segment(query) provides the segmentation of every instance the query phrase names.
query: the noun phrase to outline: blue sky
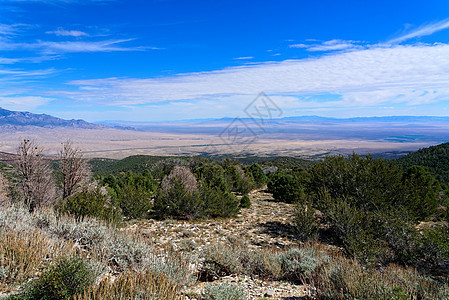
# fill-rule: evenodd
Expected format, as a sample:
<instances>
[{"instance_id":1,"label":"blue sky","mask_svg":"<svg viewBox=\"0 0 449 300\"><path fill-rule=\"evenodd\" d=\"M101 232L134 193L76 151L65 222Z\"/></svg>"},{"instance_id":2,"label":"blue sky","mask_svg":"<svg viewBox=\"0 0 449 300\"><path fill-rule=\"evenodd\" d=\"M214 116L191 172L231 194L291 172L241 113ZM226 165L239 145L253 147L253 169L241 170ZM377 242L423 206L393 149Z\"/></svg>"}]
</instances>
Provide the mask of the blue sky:
<instances>
[{"instance_id":1,"label":"blue sky","mask_svg":"<svg viewBox=\"0 0 449 300\"><path fill-rule=\"evenodd\" d=\"M65 118L80 118L90 121L113 120L154 121L244 116L244 109L261 92L265 92L283 111L283 116L313 115L335 117L409 115L449 116L449 1L420 1L300 0L254 1L182 0L0 0L0 106L7 109L46 113Z\"/></svg>"}]
</instances>

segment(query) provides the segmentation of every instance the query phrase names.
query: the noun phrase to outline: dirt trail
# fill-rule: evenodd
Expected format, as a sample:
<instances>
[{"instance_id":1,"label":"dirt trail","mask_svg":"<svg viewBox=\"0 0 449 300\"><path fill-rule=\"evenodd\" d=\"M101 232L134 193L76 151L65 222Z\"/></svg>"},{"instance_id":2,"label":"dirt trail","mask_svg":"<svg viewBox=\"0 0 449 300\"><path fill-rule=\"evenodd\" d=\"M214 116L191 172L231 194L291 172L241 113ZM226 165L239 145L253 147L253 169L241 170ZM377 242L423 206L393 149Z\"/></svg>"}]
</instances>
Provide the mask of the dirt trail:
<instances>
[{"instance_id":1,"label":"dirt trail","mask_svg":"<svg viewBox=\"0 0 449 300\"><path fill-rule=\"evenodd\" d=\"M138 231L150 241L156 247L162 249L174 248L174 249L188 252L194 255L199 255L203 249L209 245L226 242L230 238L237 238L247 243L250 247L255 249L268 246L281 248L297 245L293 226L291 225L294 209L294 205L274 201L272 195L260 189L249 194L252 204L250 208L242 209L240 214L236 218L228 219L211 219L193 222L172 220L158 221L154 220L144 221L129 226L122 230ZM306 287L283 282L269 282L243 276L234 275L222 278L212 283L227 282L237 285L246 291L249 299L260 299L266 297L272 299L301 299L307 292ZM185 299L196 299L194 295L200 293L206 283L200 283L184 292Z\"/></svg>"}]
</instances>

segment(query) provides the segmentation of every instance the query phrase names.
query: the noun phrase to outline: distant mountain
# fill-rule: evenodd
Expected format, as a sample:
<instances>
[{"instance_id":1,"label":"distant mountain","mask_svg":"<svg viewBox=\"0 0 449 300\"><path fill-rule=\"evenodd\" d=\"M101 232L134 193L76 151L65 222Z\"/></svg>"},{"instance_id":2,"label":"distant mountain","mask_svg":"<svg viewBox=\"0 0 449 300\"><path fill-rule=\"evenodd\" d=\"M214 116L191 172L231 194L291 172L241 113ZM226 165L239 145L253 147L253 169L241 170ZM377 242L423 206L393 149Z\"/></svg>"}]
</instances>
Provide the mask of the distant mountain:
<instances>
[{"instance_id":1,"label":"distant mountain","mask_svg":"<svg viewBox=\"0 0 449 300\"><path fill-rule=\"evenodd\" d=\"M415 152L413 152L396 160L398 164L405 168L410 167L414 165L419 165L423 166L428 167L431 173L439 180L449 185L449 143L445 143L439 145L421 149Z\"/></svg>"},{"instance_id":2,"label":"distant mountain","mask_svg":"<svg viewBox=\"0 0 449 300\"><path fill-rule=\"evenodd\" d=\"M108 128L104 125L93 124L82 120L67 120L55 117L50 115L44 114L36 114L28 112L11 111L6 109L0 108L0 126L25 126L50 127L65 127L72 128L93 129L97 129Z\"/></svg>"}]
</instances>

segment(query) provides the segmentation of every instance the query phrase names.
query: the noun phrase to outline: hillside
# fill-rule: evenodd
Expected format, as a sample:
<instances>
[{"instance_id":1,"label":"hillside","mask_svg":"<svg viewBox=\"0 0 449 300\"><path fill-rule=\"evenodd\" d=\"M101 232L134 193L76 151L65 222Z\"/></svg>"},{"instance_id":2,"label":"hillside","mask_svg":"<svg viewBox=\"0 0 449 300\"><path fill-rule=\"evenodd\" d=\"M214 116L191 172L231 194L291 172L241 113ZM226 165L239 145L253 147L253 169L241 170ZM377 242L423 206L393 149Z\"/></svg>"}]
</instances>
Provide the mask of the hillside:
<instances>
[{"instance_id":1,"label":"hillside","mask_svg":"<svg viewBox=\"0 0 449 300\"><path fill-rule=\"evenodd\" d=\"M90 123L83 120L67 120L55 117L50 115L44 114L36 114L28 112L11 111L6 109L0 108L0 126L26 126L49 127L65 127L72 128L93 129L97 129L106 128L106 125L99 125Z\"/></svg>"},{"instance_id":2,"label":"hillside","mask_svg":"<svg viewBox=\"0 0 449 300\"><path fill-rule=\"evenodd\" d=\"M398 164L405 168L410 167L414 165L419 165L423 166L428 167L431 173L439 180L447 184L449 183L449 143L446 143L435 146L432 146L427 148L423 148L415 152L413 152L401 158L397 159Z\"/></svg>"},{"instance_id":3,"label":"hillside","mask_svg":"<svg viewBox=\"0 0 449 300\"><path fill-rule=\"evenodd\" d=\"M178 161L179 162L183 161L187 162L193 159L193 157L185 156L161 156L139 155L133 155L120 160L104 158L94 158L89 160L89 162L92 172L97 175L116 175L122 172L126 172L130 171L135 172L142 172L147 169L152 169L160 162L166 160ZM249 165L255 163L257 163L264 168L274 167L278 168L309 167L313 165L314 161L295 157L279 156L262 157L252 156L243 156L243 157L234 158L244 165ZM233 158L225 155L223 156L209 156L203 157L218 161L225 158ZM200 160L203 158L196 158Z\"/></svg>"}]
</instances>

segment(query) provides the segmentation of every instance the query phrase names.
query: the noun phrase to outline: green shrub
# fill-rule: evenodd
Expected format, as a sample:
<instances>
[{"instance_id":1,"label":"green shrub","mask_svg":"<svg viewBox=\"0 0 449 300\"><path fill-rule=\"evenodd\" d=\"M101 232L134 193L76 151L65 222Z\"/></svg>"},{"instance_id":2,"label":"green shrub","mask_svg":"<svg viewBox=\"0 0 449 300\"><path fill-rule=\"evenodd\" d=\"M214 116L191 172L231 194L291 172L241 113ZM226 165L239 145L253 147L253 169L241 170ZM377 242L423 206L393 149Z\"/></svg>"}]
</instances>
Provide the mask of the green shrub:
<instances>
[{"instance_id":1,"label":"green shrub","mask_svg":"<svg viewBox=\"0 0 449 300\"><path fill-rule=\"evenodd\" d=\"M199 190L200 190L201 197L204 203L204 212L207 217L230 217L238 214L240 201L232 194L225 178L224 171L222 166L205 163L199 166L195 171L196 174L200 182Z\"/></svg>"},{"instance_id":2,"label":"green shrub","mask_svg":"<svg viewBox=\"0 0 449 300\"><path fill-rule=\"evenodd\" d=\"M204 292L202 294L202 299L207 300L242 300L247 299L245 292L241 289L234 285L227 283L222 283L220 284L212 284L206 285Z\"/></svg>"},{"instance_id":3,"label":"green shrub","mask_svg":"<svg viewBox=\"0 0 449 300\"><path fill-rule=\"evenodd\" d=\"M278 201L282 201L288 203L292 203L300 199L304 192L301 184L299 180L295 175L289 174L284 171L278 171L272 175L268 184L268 191L273 194L273 198Z\"/></svg>"},{"instance_id":4,"label":"green shrub","mask_svg":"<svg viewBox=\"0 0 449 300\"><path fill-rule=\"evenodd\" d=\"M328 157L313 167L311 173L311 179L307 189L313 202L323 215L323 220L333 236L345 249L347 253L365 263L386 265L391 263L427 265L421 260L426 257L428 267L436 263L428 256L422 255L419 250L424 242L419 236L416 226L416 221L436 216L440 198L440 186L424 167L412 167L404 174L400 168L391 162L380 159L375 159L371 156L361 157L353 155L346 158L342 156Z\"/></svg>"},{"instance_id":5,"label":"green shrub","mask_svg":"<svg viewBox=\"0 0 449 300\"><path fill-rule=\"evenodd\" d=\"M110 175L102 179L102 183L111 189L111 193L114 197L116 202L121 209L124 216L130 219L147 218L152 207L152 202L151 198L156 190L156 186L152 177L149 171L147 169L142 173L135 173L131 172L125 173L120 173L117 177Z\"/></svg>"},{"instance_id":6,"label":"green shrub","mask_svg":"<svg viewBox=\"0 0 449 300\"><path fill-rule=\"evenodd\" d=\"M129 217L127 218L132 219L147 218L152 207L151 197L152 193L147 190L144 186L138 185L133 185L130 183L125 183L118 189L117 194L119 200L118 202L124 216Z\"/></svg>"},{"instance_id":7,"label":"green shrub","mask_svg":"<svg viewBox=\"0 0 449 300\"><path fill-rule=\"evenodd\" d=\"M312 205L312 202L308 200L307 196L303 196L301 200L296 203L293 223L296 229L296 231L300 239L304 241L308 241L317 239L318 235L319 225L316 219L315 214L315 210Z\"/></svg>"},{"instance_id":8,"label":"green shrub","mask_svg":"<svg viewBox=\"0 0 449 300\"><path fill-rule=\"evenodd\" d=\"M437 267L439 264L441 262L448 259L449 255L449 229L446 225L445 227L439 227L424 229L421 236L421 246L419 250L419 256L426 264L430 264L430 266Z\"/></svg>"},{"instance_id":9,"label":"green shrub","mask_svg":"<svg viewBox=\"0 0 449 300\"><path fill-rule=\"evenodd\" d=\"M232 192L243 194L250 192L254 185L253 178L247 175L241 167L240 165L230 159L226 158L220 162L220 164L224 172L224 176L226 180L227 184Z\"/></svg>"},{"instance_id":10,"label":"green shrub","mask_svg":"<svg viewBox=\"0 0 449 300\"><path fill-rule=\"evenodd\" d=\"M193 219L204 215L204 203L200 195L195 177L186 167L182 167L176 166L169 175L165 176L162 182L162 187L160 192L157 196L154 203L154 208L157 214L163 217L171 216L181 218Z\"/></svg>"},{"instance_id":11,"label":"green shrub","mask_svg":"<svg viewBox=\"0 0 449 300\"><path fill-rule=\"evenodd\" d=\"M255 163L254 163L247 168L247 171L252 175L255 185L257 188L261 188L267 184L268 180L268 178L259 164Z\"/></svg>"},{"instance_id":12,"label":"green shrub","mask_svg":"<svg viewBox=\"0 0 449 300\"><path fill-rule=\"evenodd\" d=\"M232 193L227 190L222 190L217 187L209 186L203 183L200 187L201 198L203 199L204 203L204 212L206 216L211 217L231 217L236 216L239 212L239 207L240 201Z\"/></svg>"},{"instance_id":13,"label":"green shrub","mask_svg":"<svg viewBox=\"0 0 449 300\"><path fill-rule=\"evenodd\" d=\"M436 214L439 202L437 196L441 189L439 182L434 179L430 172L426 167L418 166L412 166L405 172L403 179L403 188L406 193L404 206L408 208L410 212L419 220L423 220L435 214Z\"/></svg>"},{"instance_id":14,"label":"green shrub","mask_svg":"<svg viewBox=\"0 0 449 300\"><path fill-rule=\"evenodd\" d=\"M26 286L24 290L17 299L72 299L75 295L84 291L95 281L96 275L93 270L84 259L76 256L60 258L55 264L50 266L39 278L32 281Z\"/></svg>"},{"instance_id":15,"label":"green shrub","mask_svg":"<svg viewBox=\"0 0 449 300\"><path fill-rule=\"evenodd\" d=\"M87 188L63 201L60 205L58 209L61 213L66 213L74 215L76 218L80 219L87 216L94 217L111 222L119 222L121 219L121 212L120 208L116 207L111 200L111 198L105 190L97 186L95 189L91 190L87 189Z\"/></svg>"},{"instance_id":16,"label":"green shrub","mask_svg":"<svg viewBox=\"0 0 449 300\"><path fill-rule=\"evenodd\" d=\"M246 193L245 196L244 194L240 200L240 207L243 208L247 208L251 207L251 201L248 195Z\"/></svg>"},{"instance_id":17,"label":"green shrub","mask_svg":"<svg viewBox=\"0 0 449 300\"><path fill-rule=\"evenodd\" d=\"M178 181L174 182L174 186L166 191L162 191L156 196L154 204L154 209L157 214L162 217L169 217L167 216L175 217L183 219L194 219L203 215L203 202L198 192L190 193L186 192L185 187L179 179Z\"/></svg>"},{"instance_id":18,"label":"green shrub","mask_svg":"<svg viewBox=\"0 0 449 300\"><path fill-rule=\"evenodd\" d=\"M402 170L393 163L382 159L374 159L372 156L360 157L354 154L346 158L342 156L329 156L323 161L314 165L311 171L311 179L308 189L310 194L317 194L324 186L332 198L345 198L348 204L360 207L367 211L383 209L390 209L403 203L405 192L402 185Z\"/></svg>"}]
</instances>

